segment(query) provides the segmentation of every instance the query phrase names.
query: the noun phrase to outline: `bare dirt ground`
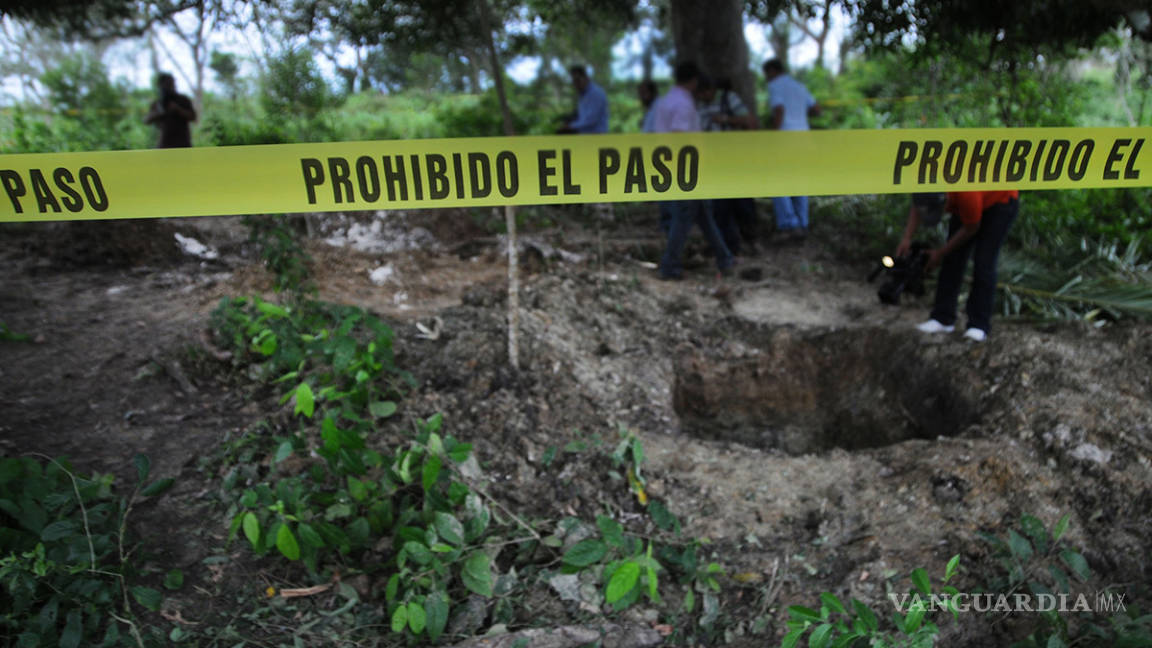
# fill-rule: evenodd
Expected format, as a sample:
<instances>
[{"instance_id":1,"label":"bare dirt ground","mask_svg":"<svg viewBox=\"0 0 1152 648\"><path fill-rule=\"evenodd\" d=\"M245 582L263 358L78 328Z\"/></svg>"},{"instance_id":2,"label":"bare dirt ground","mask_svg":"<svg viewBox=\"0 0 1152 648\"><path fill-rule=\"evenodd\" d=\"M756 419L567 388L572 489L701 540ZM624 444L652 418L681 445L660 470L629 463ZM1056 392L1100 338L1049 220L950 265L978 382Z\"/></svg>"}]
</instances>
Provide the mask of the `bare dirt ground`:
<instances>
[{"instance_id":1,"label":"bare dirt ground","mask_svg":"<svg viewBox=\"0 0 1152 648\"><path fill-rule=\"evenodd\" d=\"M320 299L367 307L395 324L397 363L420 384L400 405L409 418L444 413L448 433L473 442L493 493L523 515L538 518L638 513L640 505L599 455L570 448L614 444L623 425L644 441L648 489L684 521L686 534L710 540L708 554L728 572L722 612L732 645L761 646L779 643L788 604L814 605L820 591L855 597L885 610L887 591L907 591L906 573L921 565L937 576L954 553L962 557L961 590L978 587L991 564L979 531L1002 535L1027 512L1050 524L1070 513L1069 539L1081 548L1095 575L1087 590L1112 586L1147 607L1152 576L1152 325L1127 323L1106 326L1001 322L986 345L965 344L957 337L925 338L910 328L926 312L923 303L882 309L861 277L868 270L840 260L818 236L803 245L769 244L739 267L755 279L716 280L701 260L685 282L659 282L647 266L659 249L653 217L635 209L633 222L593 227L563 224L529 233L521 304L522 370L506 367L505 286L501 241L465 212L309 216L309 244ZM158 624L234 622L237 606L260 597L271 571L224 543L227 526L214 494L220 487L203 461L225 440L276 410L276 399L260 398L212 361L203 344L209 313L223 295L270 294L270 278L257 262L237 218L147 222L25 225L0 228L0 320L34 342L0 342L0 452L67 455L82 469L129 475L134 453L150 454L154 474L177 476L177 488L133 519L157 569L184 568L189 584ZM943 645L1004 645L1028 620L972 614L946 625ZM538 623L557 625L587 619L587 611L549 598L545 587L532 610ZM180 251L177 232L215 248L219 256L208 260ZM750 637L753 619L763 613L775 621L766 636ZM658 613L641 609L625 618L649 623Z\"/></svg>"}]
</instances>

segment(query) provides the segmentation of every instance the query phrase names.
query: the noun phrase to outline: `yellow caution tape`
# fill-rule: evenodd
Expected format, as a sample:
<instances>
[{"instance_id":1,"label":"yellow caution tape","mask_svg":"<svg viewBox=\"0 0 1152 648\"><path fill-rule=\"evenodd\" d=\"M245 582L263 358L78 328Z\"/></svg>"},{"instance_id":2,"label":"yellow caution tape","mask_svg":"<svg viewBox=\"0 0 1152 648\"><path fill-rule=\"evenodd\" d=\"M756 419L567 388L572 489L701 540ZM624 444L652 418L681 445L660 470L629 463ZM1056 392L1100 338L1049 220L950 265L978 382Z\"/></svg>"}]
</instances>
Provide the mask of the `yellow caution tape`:
<instances>
[{"instance_id":1,"label":"yellow caution tape","mask_svg":"<svg viewBox=\"0 0 1152 648\"><path fill-rule=\"evenodd\" d=\"M1015 189L1028 190L1152 186L1152 128L1038 128L1034 129L954 129L699 133L480 138L299 144L113 152L0 155L0 222L135 218L330 211L781 196Z\"/></svg>"}]
</instances>

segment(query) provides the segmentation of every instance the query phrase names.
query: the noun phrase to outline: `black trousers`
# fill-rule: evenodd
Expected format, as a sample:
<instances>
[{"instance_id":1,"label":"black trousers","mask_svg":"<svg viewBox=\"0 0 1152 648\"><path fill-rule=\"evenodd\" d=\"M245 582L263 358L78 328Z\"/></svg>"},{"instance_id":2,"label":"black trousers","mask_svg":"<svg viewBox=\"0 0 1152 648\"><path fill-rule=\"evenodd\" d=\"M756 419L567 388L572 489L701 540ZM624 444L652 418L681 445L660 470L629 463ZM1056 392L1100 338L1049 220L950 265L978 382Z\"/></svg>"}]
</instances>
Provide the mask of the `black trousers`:
<instances>
[{"instance_id":1,"label":"black trousers","mask_svg":"<svg viewBox=\"0 0 1152 648\"><path fill-rule=\"evenodd\" d=\"M970 256L974 257L973 280L967 303L967 328L978 328L986 332L990 331L990 322L993 310L997 277L998 255L1008 232L1018 213L1019 203L1014 199L1006 203L1000 203L986 208L982 214L980 228L976 235L943 259L937 285L935 304L931 314L932 318L946 325L953 325L957 319L957 304L965 270ZM962 227L958 217L953 216L949 229L949 238Z\"/></svg>"},{"instance_id":2,"label":"black trousers","mask_svg":"<svg viewBox=\"0 0 1152 648\"><path fill-rule=\"evenodd\" d=\"M714 220L730 251L734 254L740 254L742 241L747 243L751 248L757 244L758 235L756 206L753 198L739 198L737 199L719 199L713 200L713 208Z\"/></svg>"}]
</instances>

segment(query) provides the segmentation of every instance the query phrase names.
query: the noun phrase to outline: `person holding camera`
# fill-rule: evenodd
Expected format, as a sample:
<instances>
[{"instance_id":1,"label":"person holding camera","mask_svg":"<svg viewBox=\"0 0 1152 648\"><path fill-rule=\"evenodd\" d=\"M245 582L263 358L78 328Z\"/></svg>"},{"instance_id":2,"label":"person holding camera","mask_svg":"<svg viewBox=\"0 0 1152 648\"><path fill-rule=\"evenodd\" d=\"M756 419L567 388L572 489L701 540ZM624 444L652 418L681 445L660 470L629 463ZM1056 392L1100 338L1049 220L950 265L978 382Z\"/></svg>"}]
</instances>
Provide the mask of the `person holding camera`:
<instances>
[{"instance_id":1,"label":"person holding camera","mask_svg":"<svg viewBox=\"0 0 1152 648\"><path fill-rule=\"evenodd\" d=\"M928 320L916 326L920 331L931 334L952 332L955 328L958 298L969 257L974 257L973 278L967 304L967 328L963 337L976 342L983 342L989 333L995 293L999 252L1019 210L1018 191L1000 191L954 192L946 194L920 194L914 199L903 236L896 252L897 256L907 255L912 246L912 237L922 223L935 224L945 210L951 214L947 242L941 247L929 250L925 270L940 267L934 306Z\"/></svg>"},{"instance_id":2,"label":"person holding camera","mask_svg":"<svg viewBox=\"0 0 1152 648\"><path fill-rule=\"evenodd\" d=\"M190 98L176 91L174 76L162 72L157 78L159 98L151 104L150 109L145 121L156 126L160 130L157 148L191 147L190 123L196 120L197 116L192 102Z\"/></svg>"},{"instance_id":3,"label":"person holding camera","mask_svg":"<svg viewBox=\"0 0 1152 648\"><path fill-rule=\"evenodd\" d=\"M702 74L696 88L697 109L701 122L701 131L713 132L754 129L757 125L756 116L748 110L733 88L730 79L724 78L714 80ZM733 255L741 255L743 243L748 246L742 252L755 255L758 238L757 217L755 201L751 198L712 199L713 218L724 239L725 243Z\"/></svg>"}]
</instances>

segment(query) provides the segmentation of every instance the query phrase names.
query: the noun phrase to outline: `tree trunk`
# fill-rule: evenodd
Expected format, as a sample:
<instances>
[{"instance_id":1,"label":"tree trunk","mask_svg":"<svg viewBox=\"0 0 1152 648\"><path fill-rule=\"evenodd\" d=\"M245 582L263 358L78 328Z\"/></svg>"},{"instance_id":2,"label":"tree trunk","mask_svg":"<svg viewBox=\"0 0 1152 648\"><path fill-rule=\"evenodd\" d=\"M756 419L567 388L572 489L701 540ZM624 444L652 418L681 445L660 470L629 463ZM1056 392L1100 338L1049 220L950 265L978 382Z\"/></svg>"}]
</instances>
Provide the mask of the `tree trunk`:
<instances>
[{"instance_id":1,"label":"tree trunk","mask_svg":"<svg viewBox=\"0 0 1152 648\"><path fill-rule=\"evenodd\" d=\"M748 49L743 30L743 13L744 3L740 0L719 0L707 3L690 0L671 0L670 26L675 46L677 61L693 60L705 74L715 78L726 78L730 80L734 89L749 109L755 112L755 81L749 66Z\"/></svg>"},{"instance_id":2,"label":"tree trunk","mask_svg":"<svg viewBox=\"0 0 1152 648\"><path fill-rule=\"evenodd\" d=\"M831 29L831 0L824 0L822 7L823 13L820 19L820 30L814 30L809 26L807 20L802 13L794 15L790 10L787 15L788 19L806 35L816 41L818 51L817 55L816 66L820 68L825 68L825 57L826 43Z\"/></svg>"},{"instance_id":3,"label":"tree trunk","mask_svg":"<svg viewBox=\"0 0 1152 648\"><path fill-rule=\"evenodd\" d=\"M504 206L508 243L508 350L509 364L515 369L519 369L519 350L518 339L519 317L519 285L517 251L518 243L516 233L516 209L512 206L508 205ZM507 137L515 134L512 116L505 91L503 70L496 47L493 31L495 27L490 15L489 0L479 0L480 11L492 73L501 111L504 133Z\"/></svg>"},{"instance_id":4,"label":"tree trunk","mask_svg":"<svg viewBox=\"0 0 1152 648\"><path fill-rule=\"evenodd\" d=\"M791 23L787 18L776 20L771 26L771 30L769 39L774 55L783 65L785 70L789 70L789 53L791 46Z\"/></svg>"}]
</instances>

